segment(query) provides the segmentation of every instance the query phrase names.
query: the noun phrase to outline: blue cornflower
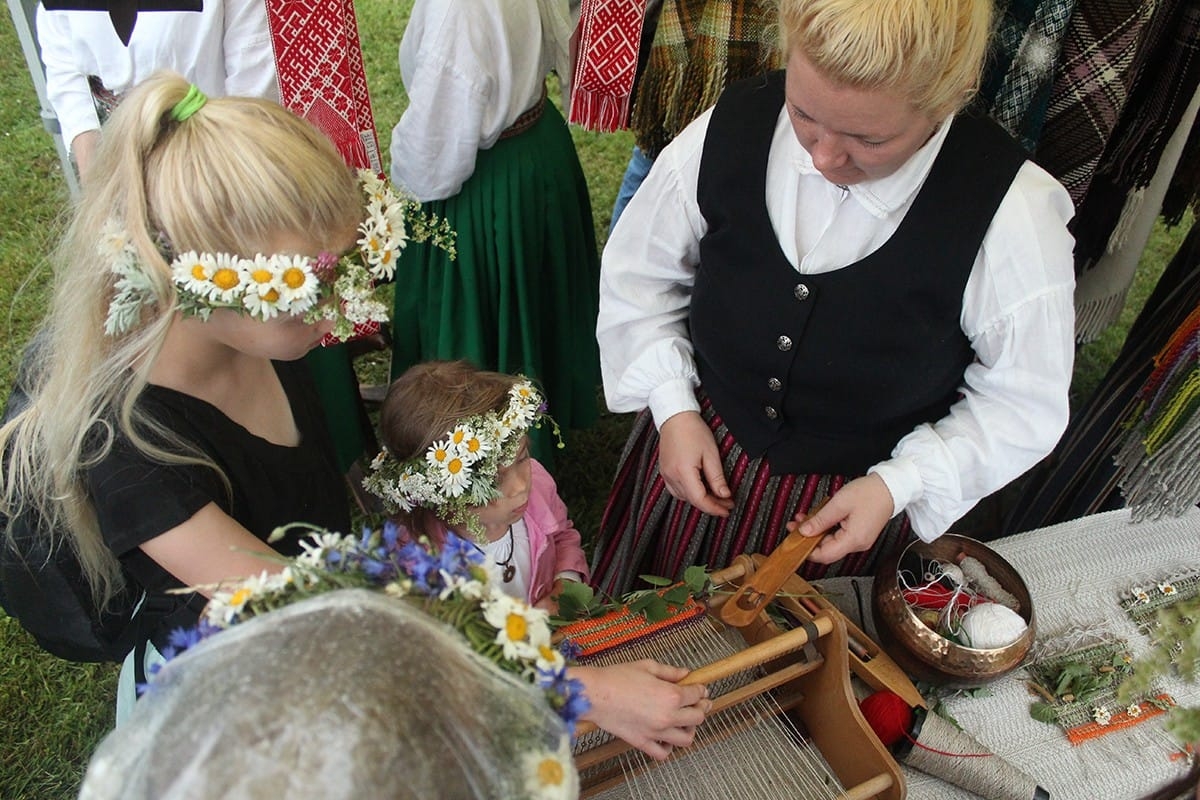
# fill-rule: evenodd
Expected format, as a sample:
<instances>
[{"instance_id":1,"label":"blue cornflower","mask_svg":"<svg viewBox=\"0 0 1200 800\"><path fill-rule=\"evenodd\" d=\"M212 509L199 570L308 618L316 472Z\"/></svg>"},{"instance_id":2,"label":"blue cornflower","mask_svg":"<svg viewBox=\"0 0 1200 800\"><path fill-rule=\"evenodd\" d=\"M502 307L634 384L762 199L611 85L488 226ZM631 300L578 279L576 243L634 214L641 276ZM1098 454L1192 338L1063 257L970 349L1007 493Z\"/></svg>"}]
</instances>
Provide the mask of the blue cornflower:
<instances>
[{"instance_id":1,"label":"blue cornflower","mask_svg":"<svg viewBox=\"0 0 1200 800\"><path fill-rule=\"evenodd\" d=\"M564 638L559 645L559 651L567 662L577 661L582 654L582 648L575 640L568 638Z\"/></svg>"},{"instance_id":2,"label":"blue cornflower","mask_svg":"<svg viewBox=\"0 0 1200 800\"><path fill-rule=\"evenodd\" d=\"M401 527L394 521L389 519L384 524L382 534L384 548L390 553L396 552L399 546L400 534Z\"/></svg>"},{"instance_id":3,"label":"blue cornflower","mask_svg":"<svg viewBox=\"0 0 1200 800\"><path fill-rule=\"evenodd\" d=\"M447 532L445 540L439 556L439 567L451 576L459 576L468 579L472 577L470 569L472 565L482 564L484 557L482 551L472 542L462 538L451 532Z\"/></svg>"},{"instance_id":4,"label":"blue cornflower","mask_svg":"<svg viewBox=\"0 0 1200 800\"><path fill-rule=\"evenodd\" d=\"M536 684L545 691L551 704L555 708L567 727L569 733L573 738L576 721L591 708L591 703L586 696L583 684L580 680L568 677L566 668L550 669L537 669Z\"/></svg>"}]
</instances>

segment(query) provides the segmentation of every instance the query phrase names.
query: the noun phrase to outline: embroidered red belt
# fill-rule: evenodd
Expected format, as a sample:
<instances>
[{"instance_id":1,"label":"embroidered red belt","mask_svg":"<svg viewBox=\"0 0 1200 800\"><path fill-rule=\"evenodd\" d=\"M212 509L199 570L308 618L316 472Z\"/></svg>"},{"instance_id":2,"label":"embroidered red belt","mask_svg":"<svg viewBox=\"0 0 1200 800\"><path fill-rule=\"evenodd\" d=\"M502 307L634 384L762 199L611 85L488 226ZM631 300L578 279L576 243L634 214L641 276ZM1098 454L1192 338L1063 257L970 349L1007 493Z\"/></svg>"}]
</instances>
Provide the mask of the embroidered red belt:
<instances>
[{"instance_id":1,"label":"embroidered red belt","mask_svg":"<svg viewBox=\"0 0 1200 800\"><path fill-rule=\"evenodd\" d=\"M539 97L535 104L518 116L514 122L500 134L499 140L510 138L521 134L533 127L542 117L547 97L547 92L544 82Z\"/></svg>"}]
</instances>

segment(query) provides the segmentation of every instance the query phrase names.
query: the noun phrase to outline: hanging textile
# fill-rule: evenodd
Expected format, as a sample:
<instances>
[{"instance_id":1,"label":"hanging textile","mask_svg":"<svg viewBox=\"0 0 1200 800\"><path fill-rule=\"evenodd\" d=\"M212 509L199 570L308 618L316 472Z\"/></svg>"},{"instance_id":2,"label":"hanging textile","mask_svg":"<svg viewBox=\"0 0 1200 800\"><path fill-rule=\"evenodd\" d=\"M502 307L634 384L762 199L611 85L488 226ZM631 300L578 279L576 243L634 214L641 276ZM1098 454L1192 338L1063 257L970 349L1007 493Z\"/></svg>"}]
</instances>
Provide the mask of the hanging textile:
<instances>
[{"instance_id":1,"label":"hanging textile","mask_svg":"<svg viewBox=\"0 0 1200 800\"><path fill-rule=\"evenodd\" d=\"M1119 318L1141 254L1177 165L1190 162L1184 147L1192 123L1184 118L1200 83L1200 3L1195 0L1160 0L1151 4L1129 0L1079 0L1066 27L1062 54L1035 160L1059 179L1069 191L1078 211L1071 227L1075 237L1076 297L1076 338L1080 343L1091 341Z\"/></svg>"},{"instance_id":2,"label":"hanging textile","mask_svg":"<svg viewBox=\"0 0 1200 800\"><path fill-rule=\"evenodd\" d=\"M1181 158L1164 198L1161 214L1166 224L1172 226L1179 224L1188 208L1192 208L1194 212L1200 212L1200 121L1194 121Z\"/></svg>"},{"instance_id":3,"label":"hanging textile","mask_svg":"<svg viewBox=\"0 0 1200 800\"><path fill-rule=\"evenodd\" d=\"M1125 506L1117 486L1123 477L1113 460L1123 442L1123 424L1137 412L1141 398L1155 369L1155 359L1200 306L1200 228L1194 224L1128 333L1125 344L1090 399L1073 417L1054 452L1027 476L1023 489L1000 534L1007 535ZM1199 467L1195 457L1181 466L1194 472Z\"/></svg>"},{"instance_id":4,"label":"hanging textile","mask_svg":"<svg viewBox=\"0 0 1200 800\"><path fill-rule=\"evenodd\" d=\"M1132 511L1134 521L1171 515L1178 516L1190 506L1200 503L1200 408L1200 307L1199 303L1154 359L1154 369L1137 397L1124 444L1115 457L1121 473L1120 486Z\"/></svg>"},{"instance_id":5,"label":"hanging textile","mask_svg":"<svg viewBox=\"0 0 1200 800\"><path fill-rule=\"evenodd\" d=\"M1152 17L1155 5L1138 0L1080 0L1068 22L1057 76L1053 86L1042 137L1034 159L1062 182L1077 205L1085 194L1111 134L1126 106L1144 30Z\"/></svg>"},{"instance_id":6,"label":"hanging textile","mask_svg":"<svg viewBox=\"0 0 1200 800\"><path fill-rule=\"evenodd\" d=\"M1119 318L1125 306L1128 292L1133 283L1142 254L1151 235L1165 194L1184 152L1184 145L1200 111L1200 88L1198 88L1175 132L1169 140L1159 160L1158 170L1145 187L1136 190L1127 204L1131 212L1122 218L1119 232L1109 236L1109 247L1077 279L1075 292L1076 324L1076 340L1081 343L1092 341ZM1094 182L1090 196L1110 184L1102 175ZM1085 230L1093 229L1089 220L1080 220L1078 226Z\"/></svg>"},{"instance_id":7,"label":"hanging textile","mask_svg":"<svg viewBox=\"0 0 1200 800\"><path fill-rule=\"evenodd\" d=\"M1012 0L1000 15L976 101L977 107L1001 124L1030 152L1034 151L1041 136L1067 25L1077 4L1077 0Z\"/></svg>"},{"instance_id":8,"label":"hanging textile","mask_svg":"<svg viewBox=\"0 0 1200 800\"><path fill-rule=\"evenodd\" d=\"M1143 198L1139 190L1147 186L1157 169L1168 139L1176 130L1200 79L1200 3L1174 0L1159 3L1151 24L1146 26L1136 79L1131 89L1126 111L1119 118L1084 198L1077 202L1078 213L1075 227L1077 275L1086 272L1104 253L1119 249L1127 229L1126 222L1137 215Z\"/></svg>"}]
</instances>

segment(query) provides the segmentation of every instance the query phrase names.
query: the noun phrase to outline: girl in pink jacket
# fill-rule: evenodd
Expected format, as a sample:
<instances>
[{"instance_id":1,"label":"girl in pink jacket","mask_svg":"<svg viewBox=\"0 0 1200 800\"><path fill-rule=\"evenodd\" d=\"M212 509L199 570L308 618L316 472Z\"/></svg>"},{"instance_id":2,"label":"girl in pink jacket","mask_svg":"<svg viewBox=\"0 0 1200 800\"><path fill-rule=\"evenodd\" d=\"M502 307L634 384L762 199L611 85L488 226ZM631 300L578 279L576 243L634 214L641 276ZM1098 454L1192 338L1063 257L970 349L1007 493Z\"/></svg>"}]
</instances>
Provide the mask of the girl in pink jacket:
<instances>
[{"instance_id":1,"label":"girl in pink jacket","mask_svg":"<svg viewBox=\"0 0 1200 800\"><path fill-rule=\"evenodd\" d=\"M447 529L475 542L495 566L495 580L506 593L554 613L562 580L586 580L588 570L579 535L548 471L529 454L528 429L552 422L539 391L525 378L480 370L463 361L435 361L413 366L391 384L381 409L380 428L385 447L365 484L412 535L440 543Z\"/></svg>"}]
</instances>

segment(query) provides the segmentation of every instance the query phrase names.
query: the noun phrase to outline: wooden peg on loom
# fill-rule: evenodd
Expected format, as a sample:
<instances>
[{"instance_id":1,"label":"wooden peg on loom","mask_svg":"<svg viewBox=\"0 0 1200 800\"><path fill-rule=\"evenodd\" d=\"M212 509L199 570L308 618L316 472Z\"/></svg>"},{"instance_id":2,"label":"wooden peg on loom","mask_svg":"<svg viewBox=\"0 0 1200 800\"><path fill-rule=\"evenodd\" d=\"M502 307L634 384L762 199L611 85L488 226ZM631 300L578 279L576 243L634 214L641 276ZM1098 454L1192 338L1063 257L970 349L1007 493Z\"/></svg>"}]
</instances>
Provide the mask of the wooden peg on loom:
<instances>
[{"instance_id":1,"label":"wooden peg on loom","mask_svg":"<svg viewBox=\"0 0 1200 800\"><path fill-rule=\"evenodd\" d=\"M719 614L723 622L734 627L746 627L770 603L787 580L799 567L823 538L824 532L812 537L801 535L797 526L759 567L721 607ZM828 499L827 497L810 510L806 518L810 518L822 508Z\"/></svg>"}]
</instances>

